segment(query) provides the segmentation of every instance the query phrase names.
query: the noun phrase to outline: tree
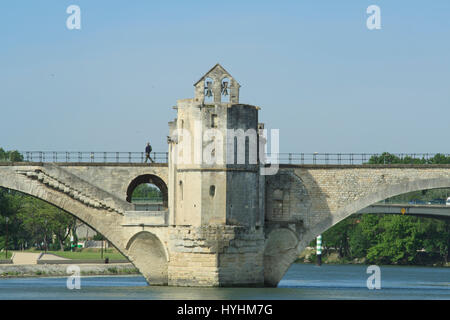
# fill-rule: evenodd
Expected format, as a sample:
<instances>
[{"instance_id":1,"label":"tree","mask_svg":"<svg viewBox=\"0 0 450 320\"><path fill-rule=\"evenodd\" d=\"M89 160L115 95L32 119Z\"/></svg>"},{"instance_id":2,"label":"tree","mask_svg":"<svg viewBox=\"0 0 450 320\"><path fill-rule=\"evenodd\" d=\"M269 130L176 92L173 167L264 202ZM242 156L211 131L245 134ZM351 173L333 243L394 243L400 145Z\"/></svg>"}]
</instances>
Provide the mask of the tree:
<instances>
[{"instance_id":1,"label":"tree","mask_svg":"<svg viewBox=\"0 0 450 320\"><path fill-rule=\"evenodd\" d=\"M23 161L23 156L19 152L15 150L11 151L5 151L4 149L0 148L0 161L6 161L19 162Z\"/></svg>"},{"instance_id":2,"label":"tree","mask_svg":"<svg viewBox=\"0 0 450 320\"><path fill-rule=\"evenodd\" d=\"M28 197L18 214L19 219L21 220L24 227L32 236L35 241L39 244L43 243L45 249L47 249L53 235L55 235L59 244L60 250L64 250L64 242L69 235L71 230L75 226L76 219L67 213L60 209L36 198Z\"/></svg>"}]
</instances>

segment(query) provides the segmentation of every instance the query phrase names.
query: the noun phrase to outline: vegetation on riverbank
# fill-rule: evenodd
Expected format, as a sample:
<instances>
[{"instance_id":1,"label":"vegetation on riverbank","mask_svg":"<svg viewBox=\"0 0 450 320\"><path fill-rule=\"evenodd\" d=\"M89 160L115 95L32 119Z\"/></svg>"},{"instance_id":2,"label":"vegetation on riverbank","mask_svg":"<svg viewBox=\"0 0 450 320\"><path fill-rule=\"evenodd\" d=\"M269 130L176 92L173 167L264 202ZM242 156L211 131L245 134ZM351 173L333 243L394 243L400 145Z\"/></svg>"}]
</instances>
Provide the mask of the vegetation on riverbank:
<instances>
[{"instance_id":1,"label":"vegetation on riverbank","mask_svg":"<svg viewBox=\"0 0 450 320\"><path fill-rule=\"evenodd\" d=\"M349 217L323 233L322 238L322 262L327 263L357 263L376 264L417 265L442 266L449 265L450 251L450 220L445 221L429 218L424 218L411 216L370 214L360 214ZM298 262L315 262L315 254L314 249L301 253ZM309 245L315 249L315 240Z\"/></svg>"},{"instance_id":2,"label":"vegetation on riverbank","mask_svg":"<svg viewBox=\"0 0 450 320\"><path fill-rule=\"evenodd\" d=\"M0 260L7 260L12 258L13 252L9 251L7 253L3 250L4 251L0 251Z\"/></svg>"}]
</instances>

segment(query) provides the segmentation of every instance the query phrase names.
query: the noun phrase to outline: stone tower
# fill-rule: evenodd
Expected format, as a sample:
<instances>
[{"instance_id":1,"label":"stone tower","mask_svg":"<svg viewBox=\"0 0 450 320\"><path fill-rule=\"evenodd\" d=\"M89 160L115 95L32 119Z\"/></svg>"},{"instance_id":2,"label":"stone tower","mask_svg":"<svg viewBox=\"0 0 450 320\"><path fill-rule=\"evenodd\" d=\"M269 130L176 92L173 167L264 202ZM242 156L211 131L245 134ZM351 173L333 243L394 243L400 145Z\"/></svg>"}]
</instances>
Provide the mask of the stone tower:
<instances>
[{"instance_id":1,"label":"stone tower","mask_svg":"<svg viewBox=\"0 0 450 320\"><path fill-rule=\"evenodd\" d=\"M177 118L169 124L169 222L170 242L169 285L225 286L246 285L263 285L264 281L263 254L264 250L264 176L260 175L259 169L258 145L260 140L258 134L258 107L239 103L239 83L218 63L195 84L195 98L176 101Z\"/></svg>"},{"instance_id":2,"label":"stone tower","mask_svg":"<svg viewBox=\"0 0 450 320\"><path fill-rule=\"evenodd\" d=\"M259 174L259 162L258 107L239 103L239 83L219 64L217 64L195 83L195 98L177 101L177 119L170 123L171 144L169 150L170 157L169 168L170 180L169 203L171 224L179 225L239 225L253 228L262 226L263 220L263 190L264 184Z\"/></svg>"}]
</instances>

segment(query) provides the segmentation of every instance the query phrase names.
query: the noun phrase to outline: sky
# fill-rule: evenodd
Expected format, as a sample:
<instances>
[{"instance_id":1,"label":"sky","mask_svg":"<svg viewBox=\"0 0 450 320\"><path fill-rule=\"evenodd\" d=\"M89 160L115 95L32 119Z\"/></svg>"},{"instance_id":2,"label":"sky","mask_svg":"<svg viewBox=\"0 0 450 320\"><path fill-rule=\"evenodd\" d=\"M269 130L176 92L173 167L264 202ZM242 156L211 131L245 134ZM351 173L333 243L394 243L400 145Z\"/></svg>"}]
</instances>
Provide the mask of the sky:
<instances>
[{"instance_id":1,"label":"sky","mask_svg":"<svg viewBox=\"0 0 450 320\"><path fill-rule=\"evenodd\" d=\"M156 151L167 151L168 122L177 117L173 107L177 100L194 97L193 84L218 62L241 84L240 102L261 106L259 119L269 129L280 129L280 152L367 153L391 152L398 153L450 153L450 0L421 1L336 0L286 1L160 1L136 0L132 1L44 0L40 1L6 0L0 2L0 146L7 150L34 151L143 151L148 140ZM381 30L368 30L366 22L370 15L365 11L370 4L379 6L381 14ZM69 5L79 5L81 12L81 29L69 30L66 26Z\"/></svg>"}]
</instances>

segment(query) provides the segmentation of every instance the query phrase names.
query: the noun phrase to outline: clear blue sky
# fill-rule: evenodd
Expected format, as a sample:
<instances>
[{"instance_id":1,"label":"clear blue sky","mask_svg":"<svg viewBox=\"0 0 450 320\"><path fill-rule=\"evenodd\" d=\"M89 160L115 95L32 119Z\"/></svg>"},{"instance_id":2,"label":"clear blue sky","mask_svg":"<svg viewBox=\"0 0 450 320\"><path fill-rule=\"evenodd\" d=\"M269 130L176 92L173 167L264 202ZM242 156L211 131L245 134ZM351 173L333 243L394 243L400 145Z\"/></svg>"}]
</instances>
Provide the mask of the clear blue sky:
<instances>
[{"instance_id":1,"label":"clear blue sky","mask_svg":"<svg viewBox=\"0 0 450 320\"><path fill-rule=\"evenodd\" d=\"M281 152L450 152L450 0L420 1L337 1L333 0L299 1L111 1L64 0L42 1L4 0L0 5L0 146L6 149L64 151L141 151L149 139L155 151L166 151L167 122L176 116L173 106L177 99L193 97L193 84L216 63L220 62L241 84L241 102L261 106L260 119L267 127L280 129ZM382 30L369 31L366 27L366 8L372 3L381 7ZM81 6L81 30L67 30L66 25L66 8L72 4Z\"/></svg>"}]
</instances>

